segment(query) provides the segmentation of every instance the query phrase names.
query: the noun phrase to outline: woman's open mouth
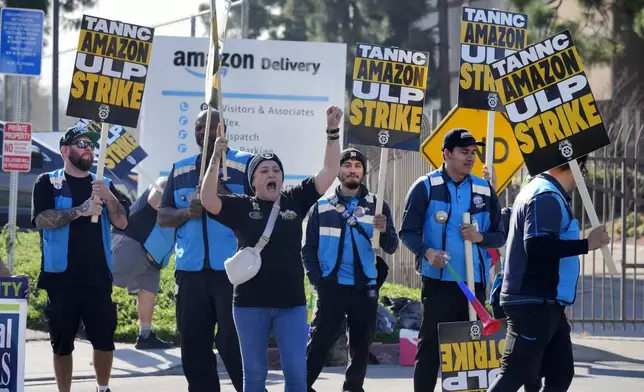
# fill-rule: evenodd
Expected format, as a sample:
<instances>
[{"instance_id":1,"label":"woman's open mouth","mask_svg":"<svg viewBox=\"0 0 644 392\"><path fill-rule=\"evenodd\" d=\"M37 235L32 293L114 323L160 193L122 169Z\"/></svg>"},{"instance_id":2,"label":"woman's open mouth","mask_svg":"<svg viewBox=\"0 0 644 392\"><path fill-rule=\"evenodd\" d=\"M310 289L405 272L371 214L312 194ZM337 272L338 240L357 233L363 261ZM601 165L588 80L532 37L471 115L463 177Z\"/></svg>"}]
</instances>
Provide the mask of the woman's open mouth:
<instances>
[{"instance_id":1,"label":"woman's open mouth","mask_svg":"<svg viewBox=\"0 0 644 392\"><path fill-rule=\"evenodd\" d=\"M276 182L274 181L269 181L267 184L267 189L272 192L276 190Z\"/></svg>"}]
</instances>

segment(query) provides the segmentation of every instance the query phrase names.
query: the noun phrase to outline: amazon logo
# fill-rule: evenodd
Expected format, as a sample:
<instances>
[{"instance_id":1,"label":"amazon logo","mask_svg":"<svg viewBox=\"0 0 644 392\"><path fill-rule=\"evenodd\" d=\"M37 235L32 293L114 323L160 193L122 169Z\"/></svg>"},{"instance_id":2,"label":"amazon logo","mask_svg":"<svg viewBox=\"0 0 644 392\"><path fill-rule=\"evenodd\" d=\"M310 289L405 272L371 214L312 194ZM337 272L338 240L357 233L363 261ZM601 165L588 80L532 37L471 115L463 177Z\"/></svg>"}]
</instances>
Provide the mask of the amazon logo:
<instances>
[{"instance_id":1,"label":"amazon logo","mask_svg":"<svg viewBox=\"0 0 644 392\"><path fill-rule=\"evenodd\" d=\"M173 64L178 67L183 67L185 71L196 77L205 78L205 72L201 72L206 66L207 53L198 51L183 51L179 50L174 53ZM224 77L228 73L229 69L254 69L255 62L255 58L253 54L227 53L222 53L221 60L222 74Z\"/></svg>"}]
</instances>

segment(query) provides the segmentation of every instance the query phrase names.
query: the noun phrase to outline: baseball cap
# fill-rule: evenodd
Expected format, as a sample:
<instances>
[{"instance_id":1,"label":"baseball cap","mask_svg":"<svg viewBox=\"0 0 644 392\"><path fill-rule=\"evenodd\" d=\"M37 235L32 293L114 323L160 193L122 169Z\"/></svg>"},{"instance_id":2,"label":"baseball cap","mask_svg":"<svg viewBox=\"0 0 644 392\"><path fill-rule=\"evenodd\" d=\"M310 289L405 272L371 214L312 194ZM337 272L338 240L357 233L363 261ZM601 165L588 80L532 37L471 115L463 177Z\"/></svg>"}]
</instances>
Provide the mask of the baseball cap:
<instances>
[{"instance_id":1,"label":"baseball cap","mask_svg":"<svg viewBox=\"0 0 644 392\"><path fill-rule=\"evenodd\" d=\"M59 147L67 145L71 145L74 140L80 137L84 136L89 138L96 146L100 138L100 133L95 132L81 126L76 125L67 129L65 133L61 138L59 143Z\"/></svg>"},{"instance_id":2,"label":"baseball cap","mask_svg":"<svg viewBox=\"0 0 644 392\"><path fill-rule=\"evenodd\" d=\"M342 164L346 161L351 159L355 159L361 162L365 173L367 169L367 160L363 153L357 149L353 148L349 148L341 151L341 156L340 163Z\"/></svg>"},{"instance_id":3,"label":"baseball cap","mask_svg":"<svg viewBox=\"0 0 644 392\"><path fill-rule=\"evenodd\" d=\"M448 131L444 137L442 146L442 150L446 149L451 150L455 147L468 147L472 145L485 146L485 143L477 141L469 131L465 129L459 128Z\"/></svg>"}]
</instances>

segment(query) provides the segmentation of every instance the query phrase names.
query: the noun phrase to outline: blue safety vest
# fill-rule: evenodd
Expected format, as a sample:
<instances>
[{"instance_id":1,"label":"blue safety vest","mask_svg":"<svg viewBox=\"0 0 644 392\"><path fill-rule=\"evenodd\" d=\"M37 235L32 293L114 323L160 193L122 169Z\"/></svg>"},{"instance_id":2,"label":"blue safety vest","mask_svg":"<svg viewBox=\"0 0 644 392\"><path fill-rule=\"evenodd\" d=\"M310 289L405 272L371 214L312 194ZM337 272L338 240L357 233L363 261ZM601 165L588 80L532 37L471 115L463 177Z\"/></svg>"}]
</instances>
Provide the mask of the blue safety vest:
<instances>
[{"instance_id":1,"label":"blue safety vest","mask_svg":"<svg viewBox=\"0 0 644 392\"><path fill-rule=\"evenodd\" d=\"M191 219L178 228L176 233L175 258L176 270L191 271L199 271L206 268L205 257L205 246L209 247L207 254L210 268L217 270L224 270L224 261L235 254L237 247L237 240L232 230L207 216L205 211L201 219ZM177 209L189 208L191 198L196 197L196 188L198 184L200 168L195 165L199 154L178 161L174 166L174 200ZM227 172L229 179L225 184L232 193L243 194L244 190L246 164L253 154L229 148L227 154ZM204 237L204 229L206 233L207 243Z\"/></svg>"},{"instance_id":2,"label":"blue safety vest","mask_svg":"<svg viewBox=\"0 0 644 392\"><path fill-rule=\"evenodd\" d=\"M355 228L347 223L348 219L341 215L348 208L341 202L335 193L329 196L324 196L317 201L319 225L319 237L318 256L323 277L327 277L334 269L339 260L340 242L344 242L342 252L349 252L352 256L354 252L351 241L351 234L353 235L360 259L362 269L369 280L366 284L374 284L377 277L376 260L376 255L369 240ZM360 195L357 205L353 212L356 224L361 226L367 236L371 238L373 234L373 221L376 209L376 196L367 191ZM364 216L360 213L356 214L355 210L364 211Z\"/></svg>"},{"instance_id":3,"label":"blue safety vest","mask_svg":"<svg viewBox=\"0 0 644 392\"><path fill-rule=\"evenodd\" d=\"M520 192L515 202L520 201L527 202L540 194L549 193L556 196L555 198L560 205L562 218L560 226L559 239L564 240L580 240L580 230L578 222L564 196L555 184L545 178L537 177L527 185ZM559 278L557 288L556 301L561 304L568 305L575 303L577 285L580 269L579 256L570 256L560 259L558 269ZM532 301L529 299L513 301L511 300L504 300L503 297L506 293L521 295L520 282L513 282L512 277L507 276L509 270L505 270L505 275L503 279L501 294L502 298L500 303L505 304L524 302L542 302L543 298L539 298ZM512 257L513 247L511 246L515 232L511 230L508 237L507 255L506 262L512 262ZM525 252L522 246L520 251Z\"/></svg>"},{"instance_id":4,"label":"blue safety vest","mask_svg":"<svg viewBox=\"0 0 644 392\"><path fill-rule=\"evenodd\" d=\"M424 183L427 191L428 207L425 213L425 222L423 226L423 241L432 249L447 251L450 255L450 263L461 279L466 280L464 242L460 229L463 213L469 212L472 224L477 223L479 232L486 232L490 226L491 190L489 183L484 179L471 175L467 176L457 189L454 182L444 174L442 169L438 169L418 180ZM477 244L473 244L473 251L474 281L486 285L491 263L492 257L485 249ZM455 281L450 273L432 266L424 256L421 263L416 266L419 273L424 277L449 281ZM447 213L447 221L443 223L436 221L437 214Z\"/></svg>"},{"instance_id":5,"label":"blue safety vest","mask_svg":"<svg viewBox=\"0 0 644 392\"><path fill-rule=\"evenodd\" d=\"M125 231L115 230L115 232L124 235L133 239L140 243L148 254L153 260L155 266L160 269L165 268L168 264L174 251L175 241L175 228L161 228L157 222L157 211L148 203L148 199L151 189L147 189L132 205L130 209L130 223Z\"/></svg>"},{"instance_id":6,"label":"blue safety vest","mask_svg":"<svg viewBox=\"0 0 644 392\"><path fill-rule=\"evenodd\" d=\"M44 265L43 268L44 272L53 273L61 273L66 271L68 263L68 251L69 233L70 225L69 224L56 228L48 228L42 229L42 249ZM60 210L72 208L73 201L71 192L65 178L65 174L64 169L59 169L48 173L49 179L54 189L55 210ZM113 261L111 247L111 233L110 229L111 223L108 216L107 208L103 208L100 220L102 232L102 238L106 261L110 272L112 269ZM104 178L106 185L110 187L110 179ZM90 173L94 181L97 175Z\"/></svg>"}]
</instances>

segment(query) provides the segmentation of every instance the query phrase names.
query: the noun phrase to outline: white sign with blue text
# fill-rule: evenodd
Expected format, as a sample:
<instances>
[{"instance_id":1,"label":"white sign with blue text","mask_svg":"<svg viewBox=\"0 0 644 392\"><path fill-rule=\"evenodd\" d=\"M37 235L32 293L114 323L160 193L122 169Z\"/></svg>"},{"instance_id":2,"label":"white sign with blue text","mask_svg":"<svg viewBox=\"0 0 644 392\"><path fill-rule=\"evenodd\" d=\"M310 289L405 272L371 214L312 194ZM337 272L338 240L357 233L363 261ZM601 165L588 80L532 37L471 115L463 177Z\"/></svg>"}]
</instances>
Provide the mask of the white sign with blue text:
<instances>
[{"instance_id":1,"label":"white sign with blue text","mask_svg":"<svg viewBox=\"0 0 644 392\"><path fill-rule=\"evenodd\" d=\"M27 76L37 76L41 75L44 19L44 12L40 10L11 8L4 8L0 9L0 74L5 74Z\"/></svg>"},{"instance_id":2,"label":"white sign with blue text","mask_svg":"<svg viewBox=\"0 0 644 392\"><path fill-rule=\"evenodd\" d=\"M271 151L279 156L284 165L286 185L298 183L319 171L323 166L326 137L326 109L333 104L344 108L346 69L346 44L336 43L227 39L221 56L223 109L230 147L254 153ZM198 153L194 130L195 120L205 99L204 82L209 42L207 38L157 36L155 40L143 105L140 143L149 155L139 167L152 178L170 172L172 163ZM139 177L139 192L149 185L145 179Z\"/></svg>"}]
</instances>

